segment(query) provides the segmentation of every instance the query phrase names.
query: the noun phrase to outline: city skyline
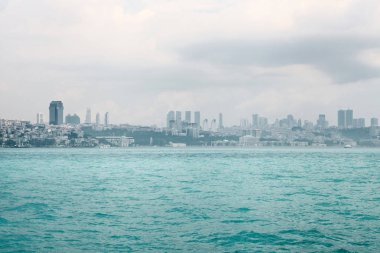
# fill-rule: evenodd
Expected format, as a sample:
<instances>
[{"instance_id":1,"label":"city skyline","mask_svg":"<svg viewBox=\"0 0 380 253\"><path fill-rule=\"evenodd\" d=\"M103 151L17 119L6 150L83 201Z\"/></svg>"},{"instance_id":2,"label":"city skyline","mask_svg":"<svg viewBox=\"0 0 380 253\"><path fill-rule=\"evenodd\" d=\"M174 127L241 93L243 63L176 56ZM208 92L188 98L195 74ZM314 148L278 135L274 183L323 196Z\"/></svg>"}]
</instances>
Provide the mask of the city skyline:
<instances>
[{"instance_id":1,"label":"city skyline","mask_svg":"<svg viewBox=\"0 0 380 253\"><path fill-rule=\"evenodd\" d=\"M340 129L374 127L378 126L378 117L370 117L367 122L365 117L354 117L354 109L339 109L337 112L337 125L330 124L326 114L319 114L317 119L311 121L295 117L293 114L289 114L284 118L276 118L272 123L266 116L253 113L250 120L246 118L240 118L240 127L244 128L263 129L270 127L281 127L285 126L290 128L295 127L311 128L326 129L330 127L336 127ZM172 129L176 129L182 131L183 128L193 127L205 130L219 130L224 128L223 112L218 112L218 119L204 117L202 122L201 111L184 111L184 117L181 116L183 111L173 110L166 113L166 123L162 126L157 126ZM81 123L80 117L75 112L72 116L69 112L63 121L64 113L63 101L51 101L49 108L49 125L75 124L76 125ZM104 113L104 121L101 123L99 111L97 112L95 121L92 120L92 115L91 108L87 107L84 124L99 125L107 126L111 125L109 118L109 112ZM35 124L44 124L44 115L38 111ZM231 127L238 126L237 124L225 127Z\"/></svg>"},{"instance_id":2,"label":"city skyline","mask_svg":"<svg viewBox=\"0 0 380 253\"><path fill-rule=\"evenodd\" d=\"M102 2L42 1L24 2L0 0L0 33L3 51L0 61L0 117L21 119L33 121L37 112L47 115L45 107L46 101L57 100L65 101L67 112L76 113L83 119L85 108L89 107L94 111L111 112L113 123L148 124L165 125L164 113L172 109L198 111L216 118L219 112L223 111L225 125L231 125L252 113L263 115L272 120L291 113L302 119L314 120L316 115L324 113L332 124L337 124L335 115L338 108L353 108L368 121L372 117L380 117L380 102L377 97L380 92L379 35L380 25L378 12L380 5L379 1L332 1L328 2L312 1L301 4L297 1L270 2L266 1L221 1L211 0L200 4L189 1L174 2L160 1L131 2L116 0Z\"/></svg>"}]
</instances>

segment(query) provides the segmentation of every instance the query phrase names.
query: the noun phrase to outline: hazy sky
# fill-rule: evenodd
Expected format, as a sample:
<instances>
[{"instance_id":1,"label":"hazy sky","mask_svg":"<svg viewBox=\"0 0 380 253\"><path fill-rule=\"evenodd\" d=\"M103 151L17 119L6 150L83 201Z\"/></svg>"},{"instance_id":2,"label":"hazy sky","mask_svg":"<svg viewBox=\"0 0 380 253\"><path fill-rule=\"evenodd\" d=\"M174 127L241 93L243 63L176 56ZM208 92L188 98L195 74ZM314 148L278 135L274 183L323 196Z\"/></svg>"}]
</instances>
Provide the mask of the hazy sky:
<instances>
[{"instance_id":1,"label":"hazy sky","mask_svg":"<svg viewBox=\"0 0 380 253\"><path fill-rule=\"evenodd\" d=\"M206 118L217 118L218 112L223 112L226 124L239 124L240 118L251 118L252 112L267 116L271 120L292 113L298 118L315 120L319 113L326 113L329 121L336 123L336 109L350 107L354 109L355 116L380 117L380 1L376 0L300 0L296 1L278 0L46 0L0 0L0 118L35 120L35 114L40 111L47 117L49 100L62 100L65 107L65 114L77 112L83 121L86 109L90 107L94 113L109 111L112 123L151 124L164 125L167 110L200 110Z\"/></svg>"}]
</instances>

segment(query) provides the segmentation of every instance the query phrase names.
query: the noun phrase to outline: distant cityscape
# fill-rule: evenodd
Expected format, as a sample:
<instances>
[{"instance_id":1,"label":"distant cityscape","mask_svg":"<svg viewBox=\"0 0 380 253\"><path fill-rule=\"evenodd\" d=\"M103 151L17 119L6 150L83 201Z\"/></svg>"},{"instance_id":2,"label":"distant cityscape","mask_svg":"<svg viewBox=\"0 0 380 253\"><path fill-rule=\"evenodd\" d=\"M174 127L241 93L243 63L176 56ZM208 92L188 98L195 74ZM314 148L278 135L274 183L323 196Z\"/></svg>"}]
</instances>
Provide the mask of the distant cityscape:
<instances>
[{"instance_id":1,"label":"distant cityscape","mask_svg":"<svg viewBox=\"0 0 380 253\"><path fill-rule=\"evenodd\" d=\"M380 147L380 131L377 118L371 118L368 127L365 118L355 118L353 109L340 109L337 113L337 126L330 126L325 114L319 114L315 122L298 119L290 114L281 119L276 119L273 123L269 123L268 119L258 114L253 114L251 119L244 118L240 120L240 124L233 126L225 126L222 112L215 118L201 118L201 111L184 111L184 118L181 111L169 111L166 115L166 127L135 126L127 124L110 124L110 113L106 112L102 115L97 111L94 122L91 109L87 108L84 123L76 113L64 115L64 106L62 101L52 101L49 106L49 120L45 123L44 115L40 112L36 114L36 122L4 119L0 119L0 147L101 147L99 148L142 146L167 146L174 147L197 146L233 146L248 147L271 146L321 147L338 146L349 146Z\"/></svg>"}]
</instances>

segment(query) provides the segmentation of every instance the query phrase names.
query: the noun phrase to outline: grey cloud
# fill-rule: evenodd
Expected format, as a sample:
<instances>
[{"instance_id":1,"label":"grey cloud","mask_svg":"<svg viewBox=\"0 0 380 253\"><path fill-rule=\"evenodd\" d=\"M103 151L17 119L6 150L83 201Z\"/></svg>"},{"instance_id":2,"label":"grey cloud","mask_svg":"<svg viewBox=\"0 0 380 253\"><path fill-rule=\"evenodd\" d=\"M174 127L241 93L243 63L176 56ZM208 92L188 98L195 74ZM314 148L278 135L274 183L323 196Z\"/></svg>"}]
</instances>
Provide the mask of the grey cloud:
<instances>
[{"instance_id":1,"label":"grey cloud","mask_svg":"<svg viewBox=\"0 0 380 253\"><path fill-rule=\"evenodd\" d=\"M7 6L8 4L8 0L0 0L0 11L4 10Z\"/></svg>"},{"instance_id":2,"label":"grey cloud","mask_svg":"<svg viewBox=\"0 0 380 253\"><path fill-rule=\"evenodd\" d=\"M369 66L362 62L358 58L358 53L362 50L380 47L380 40L375 38L359 38L342 36L340 37L314 37L291 39L267 40L213 41L192 45L179 51L184 60L200 61L215 64L244 65L256 65L266 67L274 67L298 64L305 64L313 66L329 75L336 82L341 83L352 82L360 80L379 77L380 75L380 69Z\"/></svg>"}]
</instances>

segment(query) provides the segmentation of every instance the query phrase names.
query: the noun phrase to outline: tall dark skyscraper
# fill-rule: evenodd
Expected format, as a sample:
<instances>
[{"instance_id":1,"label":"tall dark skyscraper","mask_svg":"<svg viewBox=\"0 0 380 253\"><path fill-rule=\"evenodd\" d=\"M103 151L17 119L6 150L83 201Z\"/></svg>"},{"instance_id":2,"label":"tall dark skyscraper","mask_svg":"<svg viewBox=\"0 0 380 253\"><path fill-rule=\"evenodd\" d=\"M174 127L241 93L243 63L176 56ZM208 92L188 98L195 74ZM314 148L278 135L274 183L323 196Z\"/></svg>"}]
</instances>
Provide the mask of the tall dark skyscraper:
<instances>
[{"instance_id":1,"label":"tall dark skyscraper","mask_svg":"<svg viewBox=\"0 0 380 253\"><path fill-rule=\"evenodd\" d=\"M349 109L347 110L346 111L346 128L352 128L353 126L353 110Z\"/></svg>"},{"instance_id":2,"label":"tall dark skyscraper","mask_svg":"<svg viewBox=\"0 0 380 253\"><path fill-rule=\"evenodd\" d=\"M353 127L353 110L349 109L345 110L339 110L338 113L338 127L342 129L351 128Z\"/></svg>"},{"instance_id":3,"label":"tall dark skyscraper","mask_svg":"<svg viewBox=\"0 0 380 253\"><path fill-rule=\"evenodd\" d=\"M341 130L342 129L346 128L346 111L344 110L339 110L338 113L338 126Z\"/></svg>"},{"instance_id":4,"label":"tall dark skyscraper","mask_svg":"<svg viewBox=\"0 0 380 253\"><path fill-rule=\"evenodd\" d=\"M63 113L64 107L62 101L53 101L50 103L49 110L49 124L52 125L59 125L63 124Z\"/></svg>"},{"instance_id":5,"label":"tall dark skyscraper","mask_svg":"<svg viewBox=\"0 0 380 253\"><path fill-rule=\"evenodd\" d=\"M197 128L200 128L200 111L195 111L194 114L194 123L195 123Z\"/></svg>"},{"instance_id":6,"label":"tall dark skyscraper","mask_svg":"<svg viewBox=\"0 0 380 253\"><path fill-rule=\"evenodd\" d=\"M191 111L186 111L185 114L185 120L188 124L192 123L191 120Z\"/></svg>"}]
</instances>

